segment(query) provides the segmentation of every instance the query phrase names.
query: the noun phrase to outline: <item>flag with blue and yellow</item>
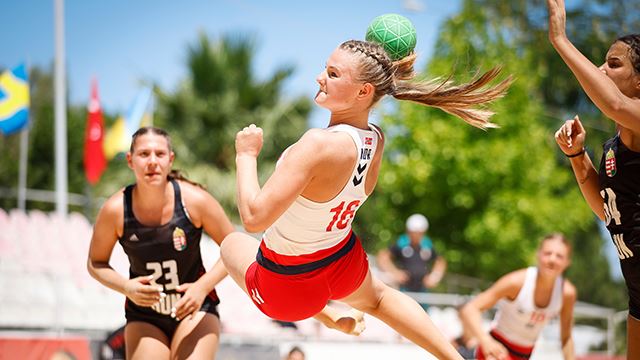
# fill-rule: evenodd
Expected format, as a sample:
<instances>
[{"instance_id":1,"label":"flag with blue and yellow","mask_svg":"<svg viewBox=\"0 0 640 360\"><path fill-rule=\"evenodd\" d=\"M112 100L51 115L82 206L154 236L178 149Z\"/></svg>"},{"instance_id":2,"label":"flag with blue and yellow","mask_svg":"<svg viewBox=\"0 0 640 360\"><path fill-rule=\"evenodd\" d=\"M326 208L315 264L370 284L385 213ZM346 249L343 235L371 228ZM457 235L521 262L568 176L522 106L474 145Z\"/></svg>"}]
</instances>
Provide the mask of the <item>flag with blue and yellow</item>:
<instances>
[{"instance_id":1,"label":"flag with blue and yellow","mask_svg":"<svg viewBox=\"0 0 640 360\"><path fill-rule=\"evenodd\" d=\"M29 117L28 114L30 101L28 77L25 65L21 64L11 70L8 70L0 75L0 131L5 135L9 135L18 131L27 126Z\"/></svg>"},{"instance_id":2,"label":"flag with blue and yellow","mask_svg":"<svg viewBox=\"0 0 640 360\"><path fill-rule=\"evenodd\" d=\"M153 105L153 96L151 87L144 87L137 96L128 112L125 116L118 117L114 124L107 130L103 144L104 153L107 159L110 160L120 153L124 153L128 151L133 133L141 126L146 126L151 125L152 121Z\"/></svg>"}]
</instances>

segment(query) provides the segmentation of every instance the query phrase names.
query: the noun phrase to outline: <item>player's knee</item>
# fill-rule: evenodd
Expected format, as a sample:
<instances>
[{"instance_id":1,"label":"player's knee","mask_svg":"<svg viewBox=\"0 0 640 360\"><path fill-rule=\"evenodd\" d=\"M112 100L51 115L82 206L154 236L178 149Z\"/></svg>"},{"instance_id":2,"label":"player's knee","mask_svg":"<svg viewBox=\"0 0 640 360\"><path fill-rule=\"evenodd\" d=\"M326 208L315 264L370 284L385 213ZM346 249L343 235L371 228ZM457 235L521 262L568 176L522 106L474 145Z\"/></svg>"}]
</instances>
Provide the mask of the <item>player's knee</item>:
<instances>
[{"instance_id":1,"label":"player's knee","mask_svg":"<svg viewBox=\"0 0 640 360\"><path fill-rule=\"evenodd\" d=\"M234 251L233 249L236 244L234 244L234 240L237 238L240 233L236 232L231 232L233 233L228 234L223 240L220 246L220 256L222 257L223 261L231 255Z\"/></svg>"}]
</instances>

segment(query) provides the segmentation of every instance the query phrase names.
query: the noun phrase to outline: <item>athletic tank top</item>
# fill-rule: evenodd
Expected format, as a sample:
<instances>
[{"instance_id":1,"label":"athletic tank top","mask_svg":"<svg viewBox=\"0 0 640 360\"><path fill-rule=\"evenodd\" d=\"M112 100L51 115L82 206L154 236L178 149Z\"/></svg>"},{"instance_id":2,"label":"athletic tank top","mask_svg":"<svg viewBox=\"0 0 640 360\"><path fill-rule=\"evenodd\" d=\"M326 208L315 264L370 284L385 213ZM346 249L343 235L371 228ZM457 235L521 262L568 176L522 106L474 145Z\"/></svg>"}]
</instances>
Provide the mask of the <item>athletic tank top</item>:
<instances>
[{"instance_id":1,"label":"athletic tank top","mask_svg":"<svg viewBox=\"0 0 640 360\"><path fill-rule=\"evenodd\" d=\"M606 226L616 247L630 298L630 307L634 316L640 316L640 153L632 151L625 146L618 135L604 143L603 154L600 164L599 173L600 193L604 200L605 220Z\"/></svg>"},{"instance_id":2,"label":"athletic tank top","mask_svg":"<svg viewBox=\"0 0 640 360\"><path fill-rule=\"evenodd\" d=\"M138 308L165 315L169 315L173 306L180 298L182 294L175 291L178 285L197 281L205 273L200 250L200 241L202 233L202 228L196 228L190 220L185 206L182 201L180 187L176 181L172 179L171 183L174 190L174 208L172 218L165 224L158 226L146 226L138 222L133 212L132 199L132 191L136 185L128 185L124 191L124 225L123 234L119 241L128 257L130 264L130 278L153 275L152 284L162 286L167 296L151 308ZM219 301L215 289L208 295L217 305ZM127 298L126 306L139 307Z\"/></svg>"},{"instance_id":3,"label":"athletic tank top","mask_svg":"<svg viewBox=\"0 0 640 360\"><path fill-rule=\"evenodd\" d=\"M557 316L562 308L563 288L563 277L559 276L555 282L549 304L544 308L540 308L535 305L534 298L535 285L538 272L537 267L529 267L526 271L525 280L523 285L515 300L513 301L504 300L499 308L493 321L492 328L509 341L522 346L534 346L539 334L546 323L553 317Z\"/></svg>"},{"instance_id":4,"label":"athletic tank top","mask_svg":"<svg viewBox=\"0 0 640 360\"><path fill-rule=\"evenodd\" d=\"M291 256L309 254L334 247L349 236L352 222L358 209L368 197L365 191L365 181L378 144L379 134L378 130L372 126L367 131L344 124L340 124L326 129L332 132L345 132L351 136L355 145L354 150L358 157L350 178L338 195L330 201L320 203L298 196L294 202L266 231L263 237L263 245L271 254L270 258L275 254ZM286 156L287 148L281 157ZM279 259L270 259L277 262Z\"/></svg>"}]
</instances>

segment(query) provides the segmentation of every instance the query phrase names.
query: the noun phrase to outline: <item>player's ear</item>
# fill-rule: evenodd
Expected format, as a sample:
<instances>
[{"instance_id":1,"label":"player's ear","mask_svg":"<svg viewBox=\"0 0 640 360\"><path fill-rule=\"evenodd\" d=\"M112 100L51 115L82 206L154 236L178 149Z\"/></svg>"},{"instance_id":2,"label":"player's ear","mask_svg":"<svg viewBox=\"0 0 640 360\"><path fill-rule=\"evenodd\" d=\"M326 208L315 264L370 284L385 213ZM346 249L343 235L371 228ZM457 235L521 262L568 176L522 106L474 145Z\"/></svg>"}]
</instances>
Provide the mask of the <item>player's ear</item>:
<instances>
[{"instance_id":1,"label":"player's ear","mask_svg":"<svg viewBox=\"0 0 640 360\"><path fill-rule=\"evenodd\" d=\"M373 85L369 83L364 83L361 87L358 93L358 99L362 98L363 99L368 98L374 94L375 89Z\"/></svg>"},{"instance_id":2,"label":"player's ear","mask_svg":"<svg viewBox=\"0 0 640 360\"><path fill-rule=\"evenodd\" d=\"M130 169L133 169L132 156L131 152L127 152L126 154L126 158L127 164Z\"/></svg>"}]
</instances>

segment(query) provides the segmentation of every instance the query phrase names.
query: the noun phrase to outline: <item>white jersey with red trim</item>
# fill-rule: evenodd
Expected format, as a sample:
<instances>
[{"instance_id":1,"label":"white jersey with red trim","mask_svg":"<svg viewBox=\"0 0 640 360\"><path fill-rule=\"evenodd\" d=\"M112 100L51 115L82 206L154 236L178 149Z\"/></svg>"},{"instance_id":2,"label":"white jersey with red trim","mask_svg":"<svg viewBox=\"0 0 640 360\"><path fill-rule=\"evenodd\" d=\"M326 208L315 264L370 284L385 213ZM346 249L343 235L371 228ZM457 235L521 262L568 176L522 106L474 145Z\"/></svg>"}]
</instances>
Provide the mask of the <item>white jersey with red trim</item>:
<instances>
[{"instance_id":1,"label":"white jersey with red trim","mask_svg":"<svg viewBox=\"0 0 640 360\"><path fill-rule=\"evenodd\" d=\"M522 346L534 346L539 334L548 321L559 314L561 310L563 301L563 277L559 276L555 282L549 304L545 308L540 308L535 305L534 296L535 287L538 271L537 267L530 267L526 269L525 281L517 297L514 301L505 300L500 306L492 324L492 328L509 341Z\"/></svg>"},{"instance_id":2,"label":"white jersey with red trim","mask_svg":"<svg viewBox=\"0 0 640 360\"><path fill-rule=\"evenodd\" d=\"M265 232L263 237L264 245L270 250L281 255L299 255L308 254L335 246L347 237L351 230L351 225L357 210L368 197L365 191L365 180L375 153L380 135L375 127L371 126L369 130L359 129L344 123L327 128L330 132L345 132L352 137L358 157L351 176L339 194L330 201L320 203L312 201L299 195L294 202ZM286 156L287 148L281 158Z\"/></svg>"}]
</instances>

